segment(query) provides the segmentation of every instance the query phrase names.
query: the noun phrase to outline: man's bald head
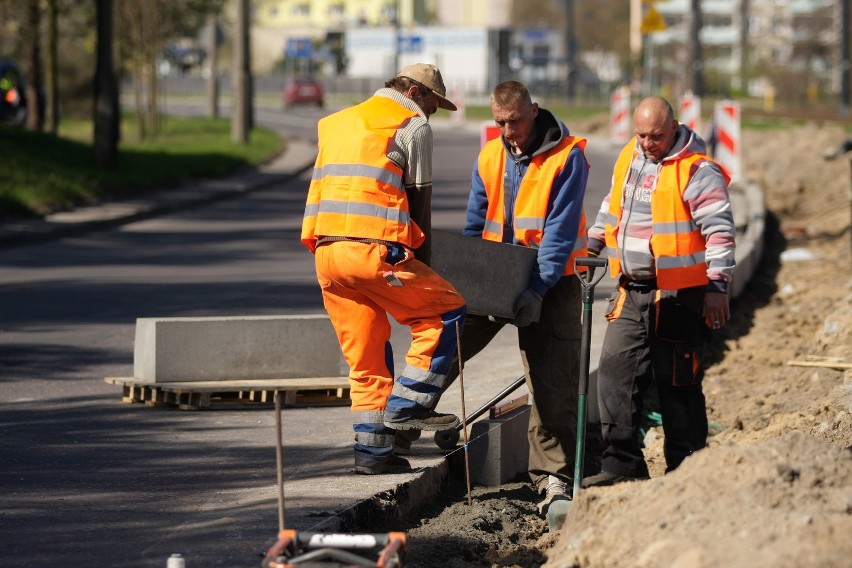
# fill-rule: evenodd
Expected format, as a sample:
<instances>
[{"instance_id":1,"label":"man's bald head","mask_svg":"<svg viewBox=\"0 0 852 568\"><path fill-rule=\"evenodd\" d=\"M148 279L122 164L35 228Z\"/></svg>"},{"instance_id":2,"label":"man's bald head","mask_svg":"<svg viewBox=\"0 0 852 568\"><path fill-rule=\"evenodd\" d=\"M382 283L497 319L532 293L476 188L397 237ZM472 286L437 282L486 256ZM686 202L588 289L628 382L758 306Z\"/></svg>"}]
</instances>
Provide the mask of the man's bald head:
<instances>
[{"instance_id":1,"label":"man's bald head","mask_svg":"<svg viewBox=\"0 0 852 568\"><path fill-rule=\"evenodd\" d=\"M674 117L674 112L669 102L663 98L655 96L649 96L641 100L634 111L633 122L637 140L646 158L658 162L668 155L674 144L678 127L678 122Z\"/></svg>"}]
</instances>

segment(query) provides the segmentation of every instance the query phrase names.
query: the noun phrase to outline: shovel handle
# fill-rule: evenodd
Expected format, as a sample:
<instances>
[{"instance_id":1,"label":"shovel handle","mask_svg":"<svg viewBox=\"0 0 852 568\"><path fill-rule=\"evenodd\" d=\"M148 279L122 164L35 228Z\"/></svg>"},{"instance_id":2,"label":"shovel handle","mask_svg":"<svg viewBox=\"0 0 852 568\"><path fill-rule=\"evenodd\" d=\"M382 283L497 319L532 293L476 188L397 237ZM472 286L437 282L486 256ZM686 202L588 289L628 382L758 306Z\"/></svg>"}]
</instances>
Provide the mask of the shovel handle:
<instances>
[{"instance_id":1,"label":"shovel handle","mask_svg":"<svg viewBox=\"0 0 852 568\"><path fill-rule=\"evenodd\" d=\"M591 295L595 286L601 281L605 274L608 263L608 259L604 256L603 258L586 256L587 257L578 257L574 259L574 271L581 283L585 292L584 303L591 300ZM584 273L579 272L577 267L583 266L592 268ZM594 268L602 268L602 270L596 272Z\"/></svg>"},{"instance_id":2,"label":"shovel handle","mask_svg":"<svg viewBox=\"0 0 852 568\"><path fill-rule=\"evenodd\" d=\"M598 257L590 257L579 257L575 259L575 264L579 266L606 267L607 263L607 259Z\"/></svg>"}]
</instances>

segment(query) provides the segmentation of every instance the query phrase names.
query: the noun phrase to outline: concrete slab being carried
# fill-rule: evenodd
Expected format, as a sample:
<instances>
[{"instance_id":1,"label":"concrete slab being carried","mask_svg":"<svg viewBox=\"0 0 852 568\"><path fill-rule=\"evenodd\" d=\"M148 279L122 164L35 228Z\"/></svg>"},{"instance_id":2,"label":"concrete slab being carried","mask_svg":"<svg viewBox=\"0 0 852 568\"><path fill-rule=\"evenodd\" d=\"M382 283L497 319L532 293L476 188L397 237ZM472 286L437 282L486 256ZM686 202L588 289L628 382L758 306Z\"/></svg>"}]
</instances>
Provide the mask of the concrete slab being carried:
<instances>
[{"instance_id":1,"label":"concrete slab being carried","mask_svg":"<svg viewBox=\"0 0 852 568\"><path fill-rule=\"evenodd\" d=\"M537 249L504 243L500 243L435 229L432 233L432 268L450 282L465 299L469 313L513 319L515 314L513 308L515 300L529 285L529 280L537 259Z\"/></svg>"}]
</instances>

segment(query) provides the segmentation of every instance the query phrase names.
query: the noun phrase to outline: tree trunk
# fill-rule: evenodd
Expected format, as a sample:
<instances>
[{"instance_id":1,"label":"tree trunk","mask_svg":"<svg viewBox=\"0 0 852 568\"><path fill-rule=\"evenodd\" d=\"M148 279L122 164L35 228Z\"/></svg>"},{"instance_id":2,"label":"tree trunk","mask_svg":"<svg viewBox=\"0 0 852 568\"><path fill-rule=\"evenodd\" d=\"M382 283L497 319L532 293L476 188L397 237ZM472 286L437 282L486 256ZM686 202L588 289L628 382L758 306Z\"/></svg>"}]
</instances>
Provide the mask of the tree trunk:
<instances>
[{"instance_id":1,"label":"tree trunk","mask_svg":"<svg viewBox=\"0 0 852 568\"><path fill-rule=\"evenodd\" d=\"M97 0L97 29L96 68L94 84L95 103L94 108L94 151L97 164L102 167L114 168L118 161L118 146L120 122L118 92L113 65L112 48L112 31L113 27L112 10L112 0Z\"/></svg>"},{"instance_id":2,"label":"tree trunk","mask_svg":"<svg viewBox=\"0 0 852 568\"><path fill-rule=\"evenodd\" d=\"M27 106L27 112L26 129L34 131L42 131L44 124L44 118L43 113L44 109L42 95L43 90L42 85L41 42L40 25L41 13L38 0L29 0L27 8L27 27L28 31L27 46L27 66L28 80L26 88Z\"/></svg>"},{"instance_id":3,"label":"tree trunk","mask_svg":"<svg viewBox=\"0 0 852 568\"><path fill-rule=\"evenodd\" d=\"M218 62L218 15L212 12L208 17L208 34L207 38L208 64L209 76L207 82L207 103L208 115L212 118L219 118L219 85Z\"/></svg>"},{"instance_id":4,"label":"tree trunk","mask_svg":"<svg viewBox=\"0 0 852 568\"><path fill-rule=\"evenodd\" d=\"M47 100L46 113L46 126L48 131L55 136L58 132L60 118L59 113L58 57L58 48L57 13L56 0L46 0L47 18L47 43L45 83Z\"/></svg>"},{"instance_id":5,"label":"tree trunk","mask_svg":"<svg viewBox=\"0 0 852 568\"><path fill-rule=\"evenodd\" d=\"M251 103L249 86L251 79L248 44L249 40L248 24L249 20L249 0L238 0L234 39L232 113L232 141L246 144L249 140L251 118L249 112Z\"/></svg>"},{"instance_id":6,"label":"tree trunk","mask_svg":"<svg viewBox=\"0 0 852 568\"><path fill-rule=\"evenodd\" d=\"M159 32L162 9L160 0L140 3L140 21L144 22L142 29L143 44L142 49L145 59L144 63L146 91L147 96L146 103L146 121L149 134L155 138L160 134L159 97L159 81L157 65L157 53L161 46Z\"/></svg>"}]
</instances>

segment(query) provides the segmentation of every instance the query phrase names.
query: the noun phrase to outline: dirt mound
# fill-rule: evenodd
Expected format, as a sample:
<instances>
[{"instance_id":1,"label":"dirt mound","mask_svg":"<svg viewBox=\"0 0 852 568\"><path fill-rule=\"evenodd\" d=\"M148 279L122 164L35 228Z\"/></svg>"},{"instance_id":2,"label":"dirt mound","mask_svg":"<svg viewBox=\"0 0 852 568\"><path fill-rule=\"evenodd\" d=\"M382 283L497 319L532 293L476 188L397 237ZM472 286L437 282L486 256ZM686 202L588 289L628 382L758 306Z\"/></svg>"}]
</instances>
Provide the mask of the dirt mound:
<instances>
[{"instance_id":1,"label":"dirt mound","mask_svg":"<svg viewBox=\"0 0 852 568\"><path fill-rule=\"evenodd\" d=\"M548 555L553 559L547 566L633 566L638 568L661 566L740 566L747 567L847 566L852 553L852 495L852 452L832 447L806 434L792 431L776 439L754 445L723 444L688 458L676 472L647 481L584 491L573 504L561 532L563 536Z\"/></svg>"}]
</instances>

